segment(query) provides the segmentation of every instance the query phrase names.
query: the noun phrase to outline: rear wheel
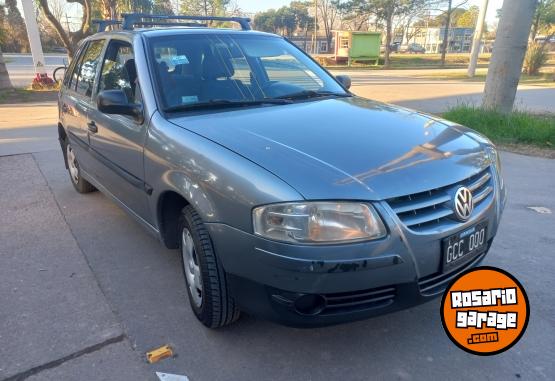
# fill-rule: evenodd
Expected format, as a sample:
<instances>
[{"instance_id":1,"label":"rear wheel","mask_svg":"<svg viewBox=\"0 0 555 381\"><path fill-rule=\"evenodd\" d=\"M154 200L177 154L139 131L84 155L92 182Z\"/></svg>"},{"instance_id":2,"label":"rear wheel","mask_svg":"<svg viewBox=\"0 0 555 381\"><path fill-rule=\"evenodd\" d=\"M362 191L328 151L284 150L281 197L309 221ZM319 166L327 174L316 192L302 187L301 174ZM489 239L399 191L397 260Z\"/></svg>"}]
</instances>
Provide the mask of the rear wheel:
<instances>
[{"instance_id":1,"label":"rear wheel","mask_svg":"<svg viewBox=\"0 0 555 381\"><path fill-rule=\"evenodd\" d=\"M217 328L231 324L239 318L240 312L233 297L229 294L226 275L214 250L209 234L200 217L191 206L187 206L183 210L179 220L179 226L181 249L182 265L191 307L197 318L206 326L210 328Z\"/></svg>"},{"instance_id":2,"label":"rear wheel","mask_svg":"<svg viewBox=\"0 0 555 381\"><path fill-rule=\"evenodd\" d=\"M75 189L80 193L90 193L96 190L96 188L81 176L79 164L76 157L75 152L72 147L68 140L66 138L65 143L65 151L68 169L71 181Z\"/></svg>"}]
</instances>

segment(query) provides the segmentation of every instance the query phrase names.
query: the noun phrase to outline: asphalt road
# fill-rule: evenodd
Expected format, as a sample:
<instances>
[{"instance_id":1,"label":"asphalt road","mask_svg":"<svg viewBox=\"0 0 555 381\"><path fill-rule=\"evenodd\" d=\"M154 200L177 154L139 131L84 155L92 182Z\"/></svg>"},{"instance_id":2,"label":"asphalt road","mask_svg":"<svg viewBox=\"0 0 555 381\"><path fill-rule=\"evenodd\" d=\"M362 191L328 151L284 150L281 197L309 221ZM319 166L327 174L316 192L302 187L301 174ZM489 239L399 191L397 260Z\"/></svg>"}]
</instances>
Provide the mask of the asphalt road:
<instances>
[{"instance_id":1,"label":"asphalt road","mask_svg":"<svg viewBox=\"0 0 555 381\"><path fill-rule=\"evenodd\" d=\"M531 317L527 332L520 342L508 352L492 357L478 357L463 352L451 343L441 328L438 300L409 310L360 322L318 329L303 330L288 328L247 316L231 327L215 331L206 329L198 323L189 308L177 251L165 249L120 209L100 193L81 196L73 190L56 143L55 109L45 106L40 118L32 105L0 108L0 165L2 200L0 218L0 293L3 307L0 311L0 341L10 344L0 346L0 379L34 369L32 380L114 379L121 380L149 379L157 371L186 375L192 380L360 380L377 379L410 380L511 379L552 380L555 373L552 351L555 346L555 266L553 259L555 240L555 214L540 214L528 208L539 206L555 211L555 161L506 153L502 155L505 179L509 188L509 200L499 234L484 264L500 267L514 274L524 285L531 303ZM175 349L176 357L151 365L144 364L144 352L168 343ZM19 121L13 121L17 113L22 115Z\"/></svg>"},{"instance_id":2,"label":"asphalt road","mask_svg":"<svg viewBox=\"0 0 555 381\"><path fill-rule=\"evenodd\" d=\"M30 54L3 54L13 87L25 87L29 85L34 77L35 71L32 58ZM49 76L52 76L53 72L57 67L62 66L68 62L67 56L62 54L45 54L45 69Z\"/></svg>"},{"instance_id":3,"label":"asphalt road","mask_svg":"<svg viewBox=\"0 0 555 381\"><path fill-rule=\"evenodd\" d=\"M406 107L413 108L432 113L444 112L450 107L461 104L474 105L480 105L485 83L450 80L432 80L418 77L431 73L427 68L418 70L369 70L333 71L333 74L347 74L351 76L353 83L353 90L356 94L379 101L398 104ZM523 86L519 87L515 103L516 108L542 113L555 110L555 88L549 88L538 86ZM34 71L31 57L27 55L14 55L4 54L8 62L7 66L13 84L18 87L25 87L32 81ZM51 75L56 66L63 65L65 57L64 55L46 55L47 72ZM449 69L441 72L459 73L467 71L464 69Z\"/></svg>"}]
</instances>

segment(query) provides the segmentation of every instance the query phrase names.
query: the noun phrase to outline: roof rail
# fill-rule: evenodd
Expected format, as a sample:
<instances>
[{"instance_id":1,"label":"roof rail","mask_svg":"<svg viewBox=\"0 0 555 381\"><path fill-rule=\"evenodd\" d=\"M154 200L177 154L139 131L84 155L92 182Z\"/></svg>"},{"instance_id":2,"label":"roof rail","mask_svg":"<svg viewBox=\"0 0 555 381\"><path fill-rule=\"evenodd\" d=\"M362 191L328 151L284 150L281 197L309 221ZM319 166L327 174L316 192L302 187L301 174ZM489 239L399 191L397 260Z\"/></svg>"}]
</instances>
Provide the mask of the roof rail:
<instances>
[{"instance_id":1,"label":"roof rail","mask_svg":"<svg viewBox=\"0 0 555 381\"><path fill-rule=\"evenodd\" d=\"M121 15L123 19L122 28L125 30L132 30L135 25L146 26L206 26L206 24L161 22L156 20L179 20L202 21L211 21L234 22L238 23L241 27L242 30L251 30L250 22L250 18L234 17L198 16L164 15L157 15L137 13L125 13ZM142 21L145 19L153 21Z\"/></svg>"},{"instance_id":2,"label":"roof rail","mask_svg":"<svg viewBox=\"0 0 555 381\"><path fill-rule=\"evenodd\" d=\"M91 21L93 22L91 23L99 25L98 26L98 32L102 32L106 31L109 26L116 25L121 25L123 21L117 20L103 20L95 19Z\"/></svg>"}]
</instances>

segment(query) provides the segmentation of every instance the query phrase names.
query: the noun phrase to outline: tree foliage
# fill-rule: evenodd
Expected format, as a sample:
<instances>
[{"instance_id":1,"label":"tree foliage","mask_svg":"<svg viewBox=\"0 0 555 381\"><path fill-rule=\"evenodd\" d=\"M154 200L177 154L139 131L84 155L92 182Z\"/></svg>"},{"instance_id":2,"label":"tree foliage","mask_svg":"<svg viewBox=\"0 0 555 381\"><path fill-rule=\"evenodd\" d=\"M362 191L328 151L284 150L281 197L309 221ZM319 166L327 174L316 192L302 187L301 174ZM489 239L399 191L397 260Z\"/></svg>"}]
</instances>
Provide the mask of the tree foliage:
<instances>
[{"instance_id":1,"label":"tree foliage","mask_svg":"<svg viewBox=\"0 0 555 381\"><path fill-rule=\"evenodd\" d=\"M537 8L533 23L531 35L531 39L534 40L539 32L548 36L555 34L555 0L540 0Z\"/></svg>"},{"instance_id":2,"label":"tree foliage","mask_svg":"<svg viewBox=\"0 0 555 381\"><path fill-rule=\"evenodd\" d=\"M314 26L314 18L309 15L309 10L310 3L298 1L294 1L288 6L282 7L276 10L272 9L264 12L257 13L254 18L254 24L256 29L272 33L281 34L290 37L295 31L299 30L306 34L308 30Z\"/></svg>"},{"instance_id":3,"label":"tree foliage","mask_svg":"<svg viewBox=\"0 0 555 381\"><path fill-rule=\"evenodd\" d=\"M6 0L3 10L6 14L3 14L3 25L0 29L3 29L4 38L3 47L5 51L14 52L18 52L25 53L30 51L25 24L24 20L17 6L17 0Z\"/></svg>"},{"instance_id":4,"label":"tree foliage","mask_svg":"<svg viewBox=\"0 0 555 381\"><path fill-rule=\"evenodd\" d=\"M230 3L230 0L183 0L181 3L180 12L183 14L201 16L207 15L210 16L221 16L225 15L226 9Z\"/></svg>"}]
</instances>

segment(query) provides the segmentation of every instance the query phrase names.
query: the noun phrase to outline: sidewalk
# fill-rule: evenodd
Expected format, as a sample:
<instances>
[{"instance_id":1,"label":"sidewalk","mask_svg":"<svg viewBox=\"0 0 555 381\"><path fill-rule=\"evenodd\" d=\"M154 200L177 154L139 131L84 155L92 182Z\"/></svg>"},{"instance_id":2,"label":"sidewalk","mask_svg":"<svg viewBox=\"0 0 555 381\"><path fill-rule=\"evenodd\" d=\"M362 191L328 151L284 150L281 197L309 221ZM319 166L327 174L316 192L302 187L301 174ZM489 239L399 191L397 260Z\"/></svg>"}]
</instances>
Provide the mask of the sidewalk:
<instances>
[{"instance_id":1,"label":"sidewalk","mask_svg":"<svg viewBox=\"0 0 555 381\"><path fill-rule=\"evenodd\" d=\"M143 380L154 379L154 374L146 371L146 366L138 353L134 351L120 323L110 307L73 235L32 155L0 156L0 280L0 380Z\"/></svg>"}]
</instances>

